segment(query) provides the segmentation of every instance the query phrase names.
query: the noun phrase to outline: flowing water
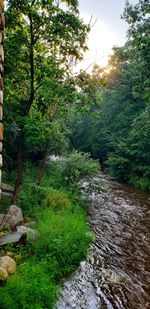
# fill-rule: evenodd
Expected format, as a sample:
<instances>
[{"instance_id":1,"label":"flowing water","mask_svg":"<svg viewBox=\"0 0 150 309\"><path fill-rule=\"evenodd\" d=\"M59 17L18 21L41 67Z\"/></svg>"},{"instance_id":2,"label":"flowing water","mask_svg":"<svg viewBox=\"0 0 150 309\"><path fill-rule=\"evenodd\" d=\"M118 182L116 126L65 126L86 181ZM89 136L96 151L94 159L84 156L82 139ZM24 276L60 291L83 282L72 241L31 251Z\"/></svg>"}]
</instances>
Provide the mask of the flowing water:
<instances>
[{"instance_id":1,"label":"flowing water","mask_svg":"<svg viewBox=\"0 0 150 309\"><path fill-rule=\"evenodd\" d=\"M87 260L81 263L79 268L76 272L64 285L61 294L57 309L96 309L100 308L117 309L143 309L150 308L150 215L150 195L145 194L128 186L120 184L110 179L106 176L102 174L96 179L105 182L105 187L107 188L107 192L96 193L96 192L91 193L88 198L89 206L89 219L92 232L95 236L95 240L91 246L91 253Z\"/></svg>"}]
</instances>

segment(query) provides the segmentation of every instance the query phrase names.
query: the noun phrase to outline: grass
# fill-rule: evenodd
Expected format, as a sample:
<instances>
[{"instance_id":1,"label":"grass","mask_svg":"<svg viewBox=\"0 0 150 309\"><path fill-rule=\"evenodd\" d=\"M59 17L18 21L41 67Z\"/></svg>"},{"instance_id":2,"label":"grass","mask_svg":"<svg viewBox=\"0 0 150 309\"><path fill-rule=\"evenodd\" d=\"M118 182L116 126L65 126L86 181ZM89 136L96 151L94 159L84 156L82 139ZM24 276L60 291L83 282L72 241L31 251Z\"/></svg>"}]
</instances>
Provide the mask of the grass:
<instances>
[{"instance_id":1,"label":"grass","mask_svg":"<svg viewBox=\"0 0 150 309\"><path fill-rule=\"evenodd\" d=\"M59 286L64 280L77 266L81 260L85 259L91 238L86 221L85 213L78 206L76 210L74 207L67 208L56 212L52 209L46 209L41 213L38 209L37 214L37 220L36 227L40 234L39 240L32 245L32 256L18 266L17 273L10 278L5 286L1 288L0 295L0 308L5 309L21 309L30 308L49 309L53 308L58 296Z\"/></svg>"},{"instance_id":2,"label":"grass","mask_svg":"<svg viewBox=\"0 0 150 309\"><path fill-rule=\"evenodd\" d=\"M36 220L35 228L39 231L39 236L36 242L26 244L28 245L15 248L4 248L13 252L17 263L17 272L12 276L10 276L7 282L0 290L0 309L49 309L53 308L57 300L59 293L59 288L66 278L74 271L81 261L85 259L87 254L91 238L84 209L79 204L79 195L70 191L63 183L56 166L54 167L52 177L50 177L51 170L47 170L44 176L40 187L35 186L35 177L36 171L27 170L26 177L19 196L19 204L23 209L26 216L33 216Z\"/></svg>"}]
</instances>

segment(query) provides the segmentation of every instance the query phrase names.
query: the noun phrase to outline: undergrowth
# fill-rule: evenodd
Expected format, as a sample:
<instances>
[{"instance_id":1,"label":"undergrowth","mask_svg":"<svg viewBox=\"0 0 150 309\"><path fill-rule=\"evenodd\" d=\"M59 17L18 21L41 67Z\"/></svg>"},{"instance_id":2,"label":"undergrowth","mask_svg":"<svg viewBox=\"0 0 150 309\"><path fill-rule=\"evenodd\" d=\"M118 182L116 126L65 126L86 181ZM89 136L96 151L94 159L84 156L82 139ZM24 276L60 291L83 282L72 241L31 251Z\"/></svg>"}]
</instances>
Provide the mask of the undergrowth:
<instances>
[{"instance_id":1,"label":"undergrowth","mask_svg":"<svg viewBox=\"0 0 150 309\"><path fill-rule=\"evenodd\" d=\"M35 168L27 167L23 185L20 194L18 202L18 206L22 207L23 211L26 216L34 219L36 223L33 227L38 230L39 234L38 238L35 242L29 243L25 246L6 248L13 252L17 265L17 272L12 276L10 276L6 284L1 287L0 294L0 308L5 309L52 309L57 300L59 293L59 287L63 282L75 269L79 264L81 260L85 259L88 251L89 245L92 239L86 220L85 210L81 206L79 193L67 185L62 177L61 169L55 163L50 163L45 172L40 186L35 185L35 179L37 172Z\"/></svg>"},{"instance_id":2,"label":"undergrowth","mask_svg":"<svg viewBox=\"0 0 150 309\"><path fill-rule=\"evenodd\" d=\"M74 207L67 208L57 212L51 209L46 209L41 213L38 209L37 214L37 221L36 226L40 234L39 239L34 243L32 245L33 256L29 258L18 266L17 273L10 277L6 285L0 289L0 308L7 309L25 309L29 308L46 309L46 308L51 309L54 305L58 296L59 286L68 275L74 270L81 260L86 258L87 253L87 249L91 239L86 222L85 214L78 206L76 210Z\"/></svg>"}]
</instances>

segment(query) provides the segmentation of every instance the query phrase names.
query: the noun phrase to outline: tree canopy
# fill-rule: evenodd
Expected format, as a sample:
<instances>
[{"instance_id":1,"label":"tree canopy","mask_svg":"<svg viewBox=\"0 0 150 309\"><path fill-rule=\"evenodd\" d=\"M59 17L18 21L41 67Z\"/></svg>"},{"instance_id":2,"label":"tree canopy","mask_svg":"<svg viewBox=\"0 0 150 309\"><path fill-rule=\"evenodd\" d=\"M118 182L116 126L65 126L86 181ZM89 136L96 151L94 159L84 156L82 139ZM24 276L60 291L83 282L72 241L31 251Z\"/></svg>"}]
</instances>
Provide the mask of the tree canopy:
<instances>
[{"instance_id":1,"label":"tree canopy","mask_svg":"<svg viewBox=\"0 0 150 309\"><path fill-rule=\"evenodd\" d=\"M140 0L135 6L131 5L127 0L125 9L122 17L127 21L129 26L128 31L128 39L126 43L123 47L115 47L109 61L108 66L101 71L100 80L105 79L105 87L97 88L102 99L100 106L97 110L99 117L94 118L92 109L90 114L85 117L80 115L73 120L74 128L72 136L73 146L81 150L90 151L93 157L99 159L104 168L123 181L128 181L133 184L141 186L144 190L149 190L150 186L150 104L150 81L149 77L150 57L149 22L149 1L144 0Z\"/></svg>"}]
</instances>

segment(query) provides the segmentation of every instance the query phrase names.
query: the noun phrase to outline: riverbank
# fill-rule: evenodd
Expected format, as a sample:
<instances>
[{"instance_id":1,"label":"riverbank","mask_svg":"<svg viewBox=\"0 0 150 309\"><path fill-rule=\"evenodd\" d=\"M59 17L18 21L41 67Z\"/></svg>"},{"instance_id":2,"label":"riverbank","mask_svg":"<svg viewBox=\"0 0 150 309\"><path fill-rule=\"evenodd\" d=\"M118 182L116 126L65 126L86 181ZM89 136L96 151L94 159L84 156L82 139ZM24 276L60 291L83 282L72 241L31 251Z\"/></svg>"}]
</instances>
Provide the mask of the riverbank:
<instances>
[{"instance_id":1,"label":"riverbank","mask_svg":"<svg viewBox=\"0 0 150 309\"><path fill-rule=\"evenodd\" d=\"M86 258L92 238L87 221L87 217L85 209L85 204L81 199L78 189L78 182L82 176L85 167L86 175L88 176L87 167L91 176L97 172L97 164L92 160L87 158L87 155L82 155L75 153L74 158L71 157L71 164L66 160L63 164L55 162L48 162L46 170L42 178L40 186L37 186L35 181L37 173L36 169L31 167L27 170L23 185L19 196L18 205L22 208L25 220L32 221L32 228L36 230L38 237L36 241L30 241L21 245L8 245L3 248L2 255L4 255L9 251L13 257L17 264L17 272L5 281L1 282L2 286L0 290L0 308L5 309L20 309L31 308L38 309L53 308L58 298L60 285L65 281L78 266L80 262ZM68 170L69 166L71 167L74 161L74 169ZM66 180L61 176L66 174ZM3 233L10 233L7 230ZM69 179L70 186L67 184Z\"/></svg>"}]
</instances>

